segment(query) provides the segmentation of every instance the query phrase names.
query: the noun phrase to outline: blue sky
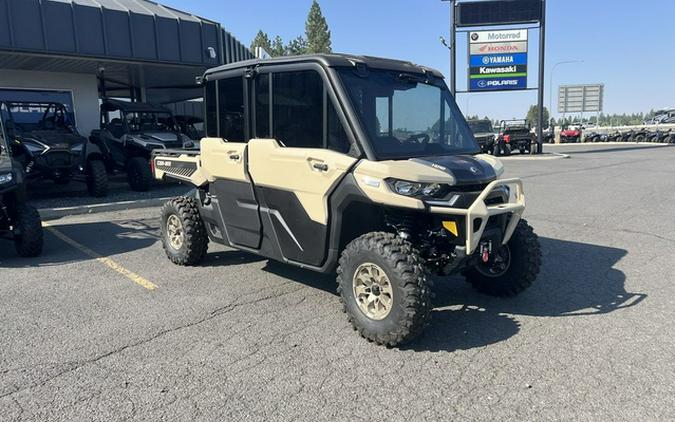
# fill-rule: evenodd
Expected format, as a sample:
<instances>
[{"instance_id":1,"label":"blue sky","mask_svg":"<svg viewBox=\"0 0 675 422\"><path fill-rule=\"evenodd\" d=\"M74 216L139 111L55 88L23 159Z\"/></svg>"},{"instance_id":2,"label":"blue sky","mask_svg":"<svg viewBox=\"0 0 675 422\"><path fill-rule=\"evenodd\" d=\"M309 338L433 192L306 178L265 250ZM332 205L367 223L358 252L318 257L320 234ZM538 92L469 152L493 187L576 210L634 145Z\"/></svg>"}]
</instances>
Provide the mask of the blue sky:
<instances>
[{"instance_id":1,"label":"blue sky","mask_svg":"<svg viewBox=\"0 0 675 422\"><path fill-rule=\"evenodd\" d=\"M652 108L675 106L675 55L673 49L675 38L675 0L548 0L548 12L545 105L549 104L550 69L558 61L583 60L583 63L557 66L553 78L554 96L558 85L578 83L605 83L605 111L611 113L647 111ZM318 0L331 30L334 51L374 55L404 59L437 68L447 76L449 68L449 53L439 42L439 35L449 36L449 5L439 0ZM304 33L304 22L312 0L158 0L162 3L220 22L247 46L260 28L273 35L279 34L286 41ZM536 91L515 93L458 94L457 102L465 113L487 115L493 118L523 117L529 105L536 103ZM458 41L458 55L465 60L458 63L458 88L462 90L466 80L465 72L466 38L459 36ZM536 73L537 42L530 40L530 86L536 86ZM531 31L530 38L538 38L536 31Z\"/></svg>"}]
</instances>

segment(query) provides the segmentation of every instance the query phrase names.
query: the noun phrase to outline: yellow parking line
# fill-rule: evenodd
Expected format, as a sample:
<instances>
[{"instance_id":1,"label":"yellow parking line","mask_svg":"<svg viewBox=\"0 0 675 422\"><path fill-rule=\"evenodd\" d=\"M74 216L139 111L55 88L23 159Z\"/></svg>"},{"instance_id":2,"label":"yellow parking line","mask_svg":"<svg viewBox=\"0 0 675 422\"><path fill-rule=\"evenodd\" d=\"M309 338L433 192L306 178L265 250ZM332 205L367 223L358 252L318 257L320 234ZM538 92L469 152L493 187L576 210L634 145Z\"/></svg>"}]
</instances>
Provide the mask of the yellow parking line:
<instances>
[{"instance_id":1,"label":"yellow parking line","mask_svg":"<svg viewBox=\"0 0 675 422\"><path fill-rule=\"evenodd\" d=\"M137 284L149 290L155 290L158 286L139 275L125 268L110 258L104 257L67 236L48 224L44 223L44 227L58 238L93 258L97 261L127 278Z\"/></svg>"}]
</instances>

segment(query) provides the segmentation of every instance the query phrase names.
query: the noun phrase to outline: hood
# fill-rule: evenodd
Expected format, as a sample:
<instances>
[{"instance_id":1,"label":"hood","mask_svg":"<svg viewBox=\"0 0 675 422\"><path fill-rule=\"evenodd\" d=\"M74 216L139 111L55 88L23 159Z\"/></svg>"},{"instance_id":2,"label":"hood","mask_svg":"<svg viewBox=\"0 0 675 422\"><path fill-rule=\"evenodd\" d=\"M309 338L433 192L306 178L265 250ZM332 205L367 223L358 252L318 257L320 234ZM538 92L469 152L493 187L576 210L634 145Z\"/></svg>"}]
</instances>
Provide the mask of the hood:
<instances>
[{"instance_id":1,"label":"hood","mask_svg":"<svg viewBox=\"0 0 675 422\"><path fill-rule=\"evenodd\" d=\"M166 143L167 142L176 142L180 140L177 134L173 132L144 132L140 133L136 133L131 136L145 141Z\"/></svg>"},{"instance_id":2,"label":"hood","mask_svg":"<svg viewBox=\"0 0 675 422\"><path fill-rule=\"evenodd\" d=\"M457 185L478 184L489 183L497 178L497 174L492 164L487 159L481 159L481 156L461 155L454 156L451 155L447 156L440 156L416 158L409 160L429 166L435 169L446 173L454 177Z\"/></svg>"},{"instance_id":3,"label":"hood","mask_svg":"<svg viewBox=\"0 0 675 422\"><path fill-rule=\"evenodd\" d=\"M489 138L493 138L494 137L494 133L492 132L476 132L478 133L474 133L474 137L477 139Z\"/></svg>"},{"instance_id":4,"label":"hood","mask_svg":"<svg viewBox=\"0 0 675 422\"><path fill-rule=\"evenodd\" d=\"M45 145L51 148L62 149L69 149L77 145L83 144L87 142L87 139L77 134L67 132L51 131L41 131L24 132L19 138L22 142L31 141Z\"/></svg>"}]
</instances>

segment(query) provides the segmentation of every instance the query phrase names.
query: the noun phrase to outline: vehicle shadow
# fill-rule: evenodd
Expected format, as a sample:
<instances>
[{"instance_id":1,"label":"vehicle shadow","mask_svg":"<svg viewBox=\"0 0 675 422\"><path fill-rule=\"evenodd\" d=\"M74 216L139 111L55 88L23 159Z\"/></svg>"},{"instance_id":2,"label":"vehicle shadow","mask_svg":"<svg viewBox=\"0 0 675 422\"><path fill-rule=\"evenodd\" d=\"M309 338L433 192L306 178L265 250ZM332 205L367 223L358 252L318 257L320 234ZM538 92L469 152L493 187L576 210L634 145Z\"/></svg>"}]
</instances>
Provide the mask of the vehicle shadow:
<instances>
[{"instance_id":1,"label":"vehicle shadow","mask_svg":"<svg viewBox=\"0 0 675 422\"><path fill-rule=\"evenodd\" d=\"M645 294L627 292L625 288L626 276L614 266L628 253L623 249L540 237L543 259L540 275L532 287L516 298L496 298L483 295L477 292L461 277L439 278L434 280L436 296L430 325L423 336L402 348L407 350L428 351L452 351L483 347L509 339L520 332L519 317L574 317L600 315L637 305L646 298ZM269 260L262 270L336 296L335 274L322 274ZM229 260L239 261L250 254L232 251Z\"/></svg>"},{"instance_id":2,"label":"vehicle shadow","mask_svg":"<svg viewBox=\"0 0 675 422\"><path fill-rule=\"evenodd\" d=\"M543 317L572 317L600 315L637 305L646 298L645 294L627 292L625 288L625 274L613 266L628 253L622 249L540 237L543 257L541 272L536 282L531 288L515 298L496 298L483 295L475 291L460 277L454 277L449 280L436 280L436 297L431 325L427 329L425 335L405 348L422 351L453 351L485 346L506 340L521 331L518 316Z\"/></svg>"},{"instance_id":3,"label":"vehicle shadow","mask_svg":"<svg viewBox=\"0 0 675 422\"><path fill-rule=\"evenodd\" d=\"M156 226L143 221L133 220L126 221L83 223L44 227L44 244L42 256L34 258L18 258L15 252L13 242L9 241L0 241L0 268L49 267L95 259L91 252L99 256L106 257L140 250L150 247L158 242L159 230ZM72 241L85 249L75 246Z\"/></svg>"}]
</instances>

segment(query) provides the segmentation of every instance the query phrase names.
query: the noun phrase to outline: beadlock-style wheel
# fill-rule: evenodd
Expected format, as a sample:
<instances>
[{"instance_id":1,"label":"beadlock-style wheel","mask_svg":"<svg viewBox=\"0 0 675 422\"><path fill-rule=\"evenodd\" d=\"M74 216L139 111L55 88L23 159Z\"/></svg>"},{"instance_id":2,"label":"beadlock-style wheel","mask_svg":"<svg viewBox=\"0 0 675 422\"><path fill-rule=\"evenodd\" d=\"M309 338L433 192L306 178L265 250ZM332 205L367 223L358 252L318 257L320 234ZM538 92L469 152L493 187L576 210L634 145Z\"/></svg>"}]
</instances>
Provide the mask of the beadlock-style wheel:
<instances>
[{"instance_id":1,"label":"beadlock-style wheel","mask_svg":"<svg viewBox=\"0 0 675 422\"><path fill-rule=\"evenodd\" d=\"M180 250L183 245L184 241L184 231L182 223L179 218L175 215L171 215L167 220L167 232L169 243L174 250Z\"/></svg>"},{"instance_id":2,"label":"beadlock-style wheel","mask_svg":"<svg viewBox=\"0 0 675 422\"><path fill-rule=\"evenodd\" d=\"M390 281L385 272L378 265L371 263L364 263L357 268L353 277L353 293L360 310L369 318L373 320L381 320L387 317L392 309L393 301L393 289Z\"/></svg>"},{"instance_id":3,"label":"beadlock-style wheel","mask_svg":"<svg viewBox=\"0 0 675 422\"><path fill-rule=\"evenodd\" d=\"M497 250L496 255L492 261L487 263L482 262L475 267L477 271L486 277L499 277L507 272L511 264L511 253L508 245L503 245Z\"/></svg>"}]
</instances>

